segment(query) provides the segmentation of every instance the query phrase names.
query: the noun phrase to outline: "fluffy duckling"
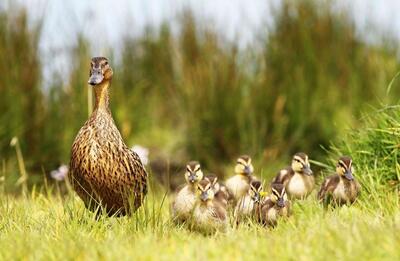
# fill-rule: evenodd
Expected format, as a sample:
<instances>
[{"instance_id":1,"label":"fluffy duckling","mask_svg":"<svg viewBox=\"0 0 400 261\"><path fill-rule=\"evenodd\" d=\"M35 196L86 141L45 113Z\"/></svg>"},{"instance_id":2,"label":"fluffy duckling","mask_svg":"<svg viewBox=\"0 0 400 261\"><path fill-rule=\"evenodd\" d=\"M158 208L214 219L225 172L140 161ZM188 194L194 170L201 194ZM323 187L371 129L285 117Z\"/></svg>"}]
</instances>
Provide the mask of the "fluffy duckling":
<instances>
[{"instance_id":1,"label":"fluffy duckling","mask_svg":"<svg viewBox=\"0 0 400 261\"><path fill-rule=\"evenodd\" d=\"M250 183L250 187L246 195L240 199L236 205L234 212L234 216L237 223L238 224L243 218L247 217L251 217L255 215L256 209L260 207L262 203L262 199L264 195L262 183L259 181L253 181Z\"/></svg>"},{"instance_id":2,"label":"fluffy duckling","mask_svg":"<svg viewBox=\"0 0 400 261\"><path fill-rule=\"evenodd\" d=\"M318 196L319 200L322 201L332 199L334 203L339 204L339 205L344 204L353 203L356 199L360 191L360 187L359 183L355 180L353 174L354 170L352 166L352 159L347 156L340 157L336 166L336 173L333 175L326 178L322 184Z\"/></svg>"},{"instance_id":3,"label":"fluffy duckling","mask_svg":"<svg viewBox=\"0 0 400 261\"><path fill-rule=\"evenodd\" d=\"M204 176L200 164L196 161L190 161L186 166L186 171L184 176L186 181L185 186L179 190L174 201L172 205L172 214L175 221L180 222L184 222L191 216L196 200L196 195L197 187L198 183L202 180Z\"/></svg>"},{"instance_id":4,"label":"fluffy duckling","mask_svg":"<svg viewBox=\"0 0 400 261\"><path fill-rule=\"evenodd\" d=\"M275 226L279 218L285 217L289 217L290 213L290 202L288 201L285 187L282 184L274 183L271 188L272 193L262 204L261 208L257 212L256 214L259 222L265 225L270 226Z\"/></svg>"},{"instance_id":5,"label":"fluffy duckling","mask_svg":"<svg viewBox=\"0 0 400 261\"><path fill-rule=\"evenodd\" d=\"M299 152L301 153L297 153L293 156L291 166L281 170L280 171L277 176L273 179L272 183L278 183L284 185L287 193L290 197L299 199L300 198L304 198L311 193L314 187L315 182L308 158L307 154Z\"/></svg>"},{"instance_id":6,"label":"fluffy duckling","mask_svg":"<svg viewBox=\"0 0 400 261\"><path fill-rule=\"evenodd\" d=\"M207 179L203 179L198 183L197 188L197 197L196 204L193 211L192 222L192 228L200 231L207 232L214 232L218 230L224 230L227 225L227 213L226 209L223 205L219 200L215 198L215 195L212 183Z\"/></svg>"},{"instance_id":7,"label":"fluffy duckling","mask_svg":"<svg viewBox=\"0 0 400 261\"><path fill-rule=\"evenodd\" d=\"M227 207L228 204L229 194L225 185L219 182L217 176L210 174L205 177L205 179L208 179L211 183L214 191L215 197L224 207Z\"/></svg>"},{"instance_id":8,"label":"fluffy duckling","mask_svg":"<svg viewBox=\"0 0 400 261\"><path fill-rule=\"evenodd\" d=\"M251 180L256 180L256 178L252 175L254 170L250 157L246 155L241 155L237 160L235 168L235 175L226 181L226 186L228 190L230 196L234 202L235 205L242 197L246 195L250 187Z\"/></svg>"}]
</instances>

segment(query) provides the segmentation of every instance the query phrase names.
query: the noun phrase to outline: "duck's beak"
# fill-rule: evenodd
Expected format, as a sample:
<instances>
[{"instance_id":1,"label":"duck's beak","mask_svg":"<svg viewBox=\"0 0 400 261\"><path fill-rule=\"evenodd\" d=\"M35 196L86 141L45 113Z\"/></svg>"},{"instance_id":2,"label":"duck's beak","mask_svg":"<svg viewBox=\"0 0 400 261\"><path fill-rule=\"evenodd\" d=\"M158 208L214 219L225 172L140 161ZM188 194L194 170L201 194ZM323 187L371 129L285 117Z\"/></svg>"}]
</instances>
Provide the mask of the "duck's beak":
<instances>
[{"instance_id":1,"label":"duck's beak","mask_svg":"<svg viewBox=\"0 0 400 261\"><path fill-rule=\"evenodd\" d=\"M101 83L103 81L104 77L102 73L101 69L92 69L90 77L88 81L88 84L92 85L96 85Z\"/></svg>"},{"instance_id":2,"label":"duck's beak","mask_svg":"<svg viewBox=\"0 0 400 261\"><path fill-rule=\"evenodd\" d=\"M206 201L208 198L208 194L205 192L203 192L200 194L200 198L202 201Z\"/></svg>"},{"instance_id":3,"label":"duck's beak","mask_svg":"<svg viewBox=\"0 0 400 261\"><path fill-rule=\"evenodd\" d=\"M253 202L259 203L260 201L260 195L258 194L256 194L253 199L255 201Z\"/></svg>"},{"instance_id":4,"label":"duck's beak","mask_svg":"<svg viewBox=\"0 0 400 261\"><path fill-rule=\"evenodd\" d=\"M247 175L251 174L251 171L249 166L245 166L244 169L244 173Z\"/></svg>"},{"instance_id":5,"label":"duck's beak","mask_svg":"<svg viewBox=\"0 0 400 261\"><path fill-rule=\"evenodd\" d=\"M303 173L307 175L312 175L313 173L310 167L311 166L304 166L303 169Z\"/></svg>"},{"instance_id":6,"label":"duck's beak","mask_svg":"<svg viewBox=\"0 0 400 261\"><path fill-rule=\"evenodd\" d=\"M352 176L352 171L350 170L346 170L345 174L344 174L346 179L350 180L350 181L354 179L353 174Z\"/></svg>"},{"instance_id":7,"label":"duck's beak","mask_svg":"<svg viewBox=\"0 0 400 261\"><path fill-rule=\"evenodd\" d=\"M189 182L194 183L195 181L195 176L194 175L190 175L188 179L189 179Z\"/></svg>"},{"instance_id":8,"label":"duck's beak","mask_svg":"<svg viewBox=\"0 0 400 261\"><path fill-rule=\"evenodd\" d=\"M283 198L279 198L281 199L278 199L277 203L278 207L283 208L285 205L284 199Z\"/></svg>"}]
</instances>

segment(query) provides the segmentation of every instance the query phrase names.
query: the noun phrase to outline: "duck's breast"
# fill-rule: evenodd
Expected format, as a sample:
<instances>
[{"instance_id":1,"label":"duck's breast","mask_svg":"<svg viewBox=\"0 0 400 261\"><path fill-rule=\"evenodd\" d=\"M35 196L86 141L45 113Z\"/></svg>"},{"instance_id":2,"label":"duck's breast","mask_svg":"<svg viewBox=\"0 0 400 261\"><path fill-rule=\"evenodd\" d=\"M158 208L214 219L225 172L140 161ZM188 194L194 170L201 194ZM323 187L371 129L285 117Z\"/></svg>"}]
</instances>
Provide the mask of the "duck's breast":
<instances>
[{"instance_id":1,"label":"duck's breast","mask_svg":"<svg viewBox=\"0 0 400 261\"><path fill-rule=\"evenodd\" d=\"M249 183L245 178L240 175L235 175L237 176L232 177L226 181L226 186L228 189L231 194L232 192L232 194L236 200L238 200L247 193L247 192L249 188Z\"/></svg>"},{"instance_id":2,"label":"duck's breast","mask_svg":"<svg viewBox=\"0 0 400 261\"><path fill-rule=\"evenodd\" d=\"M307 188L305 183L301 174L295 173L288 183L287 189L290 195L298 197L304 196L307 192Z\"/></svg>"},{"instance_id":3,"label":"duck's breast","mask_svg":"<svg viewBox=\"0 0 400 261\"><path fill-rule=\"evenodd\" d=\"M333 196L335 200L348 201L348 196L346 192L346 188L344 182L341 180L340 180L333 192Z\"/></svg>"},{"instance_id":4,"label":"duck's breast","mask_svg":"<svg viewBox=\"0 0 400 261\"><path fill-rule=\"evenodd\" d=\"M173 207L175 212L175 214L181 215L182 214L188 214L192 211L195 204L196 199L196 195L192 192L188 186L186 186L180 190L177 195L175 199Z\"/></svg>"}]
</instances>

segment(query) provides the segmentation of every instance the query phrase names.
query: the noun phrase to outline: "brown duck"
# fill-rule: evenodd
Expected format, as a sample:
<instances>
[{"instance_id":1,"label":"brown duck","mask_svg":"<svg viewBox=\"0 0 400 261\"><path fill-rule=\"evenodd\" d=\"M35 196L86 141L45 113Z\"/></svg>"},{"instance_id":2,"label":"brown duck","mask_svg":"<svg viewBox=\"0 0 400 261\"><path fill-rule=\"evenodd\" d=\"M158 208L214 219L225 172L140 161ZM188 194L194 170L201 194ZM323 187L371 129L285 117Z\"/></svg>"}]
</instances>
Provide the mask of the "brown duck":
<instances>
[{"instance_id":1,"label":"brown duck","mask_svg":"<svg viewBox=\"0 0 400 261\"><path fill-rule=\"evenodd\" d=\"M291 208L291 204L287 197L285 186L282 184L276 183L272 183L271 188L272 194L262 203L261 207L256 208L256 216L259 222L264 225L272 227L276 226L279 219L289 217L291 213L290 214Z\"/></svg>"},{"instance_id":2,"label":"brown duck","mask_svg":"<svg viewBox=\"0 0 400 261\"><path fill-rule=\"evenodd\" d=\"M293 155L291 166L281 170L279 172L272 182L273 183L284 184L287 193L291 198L300 199L307 197L312 191L314 187L315 182L308 158L308 156L304 153L300 152Z\"/></svg>"},{"instance_id":3,"label":"brown duck","mask_svg":"<svg viewBox=\"0 0 400 261\"><path fill-rule=\"evenodd\" d=\"M114 123L109 106L109 89L113 73L107 59L103 57L95 57L91 59L90 77L88 83L93 86L95 97L95 107L91 116L78 133L72 146L70 166L70 170L68 178L73 188L79 196L84 202L87 208L93 211L100 210L99 205L110 215L123 216L131 213L131 210L136 210L141 204L147 192L147 173L138 155L127 147L122 139L121 135Z\"/></svg>"},{"instance_id":4,"label":"brown duck","mask_svg":"<svg viewBox=\"0 0 400 261\"><path fill-rule=\"evenodd\" d=\"M352 160L349 156L343 156L339 158L336 167L336 173L333 175L326 178L322 184L319 192L318 197L319 201L326 203L332 203L338 205L354 203L360 192L361 188L359 184L355 179L353 175L353 171Z\"/></svg>"}]
</instances>

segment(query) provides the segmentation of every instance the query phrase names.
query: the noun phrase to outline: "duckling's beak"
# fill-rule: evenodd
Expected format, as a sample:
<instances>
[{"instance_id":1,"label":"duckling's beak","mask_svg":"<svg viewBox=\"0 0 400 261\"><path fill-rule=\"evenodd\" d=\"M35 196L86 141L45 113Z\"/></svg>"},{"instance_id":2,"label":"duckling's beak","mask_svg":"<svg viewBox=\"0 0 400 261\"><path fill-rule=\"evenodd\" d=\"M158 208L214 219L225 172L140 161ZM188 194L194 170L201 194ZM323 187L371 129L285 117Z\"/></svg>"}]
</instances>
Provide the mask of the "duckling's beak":
<instances>
[{"instance_id":1,"label":"duckling's beak","mask_svg":"<svg viewBox=\"0 0 400 261\"><path fill-rule=\"evenodd\" d=\"M344 175L346 179L350 180L350 181L354 179L353 174L352 176L352 171L350 170L346 170L345 174Z\"/></svg>"},{"instance_id":2,"label":"duckling's beak","mask_svg":"<svg viewBox=\"0 0 400 261\"><path fill-rule=\"evenodd\" d=\"M306 166L308 165L304 166L303 167L303 173L307 175L312 175L313 173L310 167L311 166Z\"/></svg>"},{"instance_id":3,"label":"duckling's beak","mask_svg":"<svg viewBox=\"0 0 400 261\"><path fill-rule=\"evenodd\" d=\"M244 173L248 175L251 174L251 171L249 166L245 166L244 169Z\"/></svg>"},{"instance_id":4,"label":"duckling's beak","mask_svg":"<svg viewBox=\"0 0 400 261\"><path fill-rule=\"evenodd\" d=\"M195 176L194 175L190 175L188 179L189 179L189 182L194 183L195 181Z\"/></svg>"},{"instance_id":5,"label":"duckling's beak","mask_svg":"<svg viewBox=\"0 0 400 261\"><path fill-rule=\"evenodd\" d=\"M92 85L96 85L101 83L103 81L104 77L102 73L101 69L92 69L90 77L88 81L88 84Z\"/></svg>"},{"instance_id":6,"label":"duckling's beak","mask_svg":"<svg viewBox=\"0 0 400 261\"><path fill-rule=\"evenodd\" d=\"M200 194L200 198L202 201L206 201L208 199L208 195L207 192L203 192Z\"/></svg>"},{"instance_id":7,"label":"duckling's beak","mask_svg":"<svg viewBox=\"0 0 400 261\"><path fill-rule=\"evenodd\" d=\"M255 203L259 203L260 201L260 196L261 195L257 194L253 197L253 199Z\"/></svg>"},{"instance_id":8,"label":"duckling's beak","mask_svg":"<svg viewBox=\"0 0 400 261\"><path fill-rule=\"evenodd\" d=\"M284 199L283 198L279 198L281 199L278 199L277 204L278 207L283 208L285 205Z\"/></svg>"}]
</instances>

